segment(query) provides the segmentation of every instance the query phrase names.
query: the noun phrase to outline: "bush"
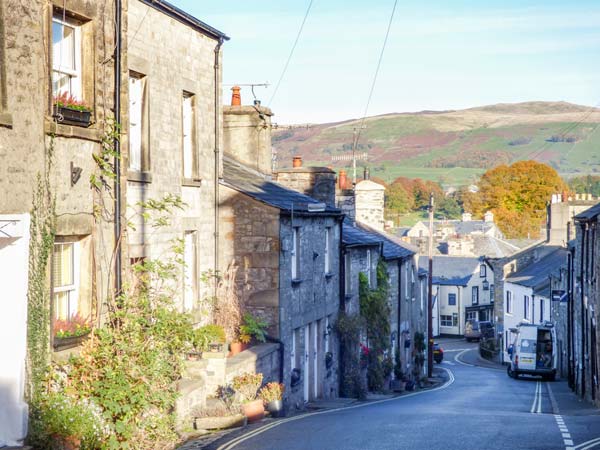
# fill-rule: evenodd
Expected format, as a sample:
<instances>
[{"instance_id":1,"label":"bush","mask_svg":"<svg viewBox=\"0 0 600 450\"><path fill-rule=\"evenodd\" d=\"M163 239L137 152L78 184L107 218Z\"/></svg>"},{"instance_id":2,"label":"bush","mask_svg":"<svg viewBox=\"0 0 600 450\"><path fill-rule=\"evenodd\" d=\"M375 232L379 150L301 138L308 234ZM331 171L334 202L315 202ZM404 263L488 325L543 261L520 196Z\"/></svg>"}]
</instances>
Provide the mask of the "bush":
<instances>
[{"instance_id":1,"label":"bush","mask_svg":"<svg viewBox=\"0 0 600 450\"><path fill-rule=\"evenodd\" d=\"M209 324L211 325L206 325L194 330L192 339L192 343L195 349L199 351L206 351L211 343L225 343L226 340L224 328L218 325Z\"/></svg>"},{"instance_id":2,"label":"bush","mask_svg":"<svg viewBox=\"0 0 600 450\"><path fill-rule=\"evenodd\" d=\"M266 331L268 326L267 322L264 321L256 317L249 313L245 313L243 317L243 322L240 328L240 341L244 343L249 343L253 337L257 341L262 343L266 342Z\"/></svg>"},{"instance_id":3,"label":"bush","mask_svg":"<svg viewBox=\"0 0 600 450\"><path fill-rule=\"evenodd\" d=\"M283 394L285 390L283 383L270 382L260 389L259 396L263 401L264 403L268 403L274 401L283 399Z\"/></svg>"}]
</instances>

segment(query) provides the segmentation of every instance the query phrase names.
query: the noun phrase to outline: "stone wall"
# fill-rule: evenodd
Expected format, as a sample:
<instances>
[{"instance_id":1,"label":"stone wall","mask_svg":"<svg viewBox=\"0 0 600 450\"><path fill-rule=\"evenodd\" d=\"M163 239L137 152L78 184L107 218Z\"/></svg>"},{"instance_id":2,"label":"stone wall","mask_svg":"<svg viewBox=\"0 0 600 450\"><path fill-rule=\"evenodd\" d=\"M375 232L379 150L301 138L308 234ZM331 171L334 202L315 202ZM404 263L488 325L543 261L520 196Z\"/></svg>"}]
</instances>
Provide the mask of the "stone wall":
<instances>
[{"instance_id":1,"label":"stone wall","mask_svg":"<svg viewBox=\"0 0 600 450\"><path fill-rule=\"evenodd\" d=\"M224 154L244 165L266 175L271 175L273 165L271 143L271 118L273 114L269 108L257 106L223 106L223 142Z\"/></svg>"},{"instance_id":2,"label":"stone wall","mask_svg":"<svg viewBox=\"0 0 600 450\"><path fill-rule=\"evenodd\" d=\"M129 206L127 213L136 229L129 232L129 257L134 258L143 257L164 258L170 254L174 239L182 239L185 232L195 232L196 276L215 268L215 211L215 164L221 164L215 158L215 104L220 105L220 98L215 98L215 82L220 93L221 75L214 79L214 52L218 42L216 38L206 35L150 6L138 0L130 0L128 14L130 32L126 36L129 46L126 62L127 69L145 77L145 97L147 113L142 132L147 142L146 166L139 172L129 170L128 135L129 121L123 122L123 166L127 173L127 202ZM193 132L198 163L196 176L190 180L183 178L182 121L182 105L184 92L194 95L195 128ZM187 205L183 210L177 210L169 226L157 229L142 220L138 203L152 199L159 200L168 195L180 196ZM206 285L199 285L195 294L194 305L196 320L207 321L207 306L203 298L211 294ZM124 80L124 88L128 94L128 76ZM183 283L175 289L183 295Z\"/></svg>"},{"instance_id":3,"label":"stone wall","mask_svg":"<svg viewBox=\"0 0 600 450\"><path fill-rule=\"evenodd\" d=\"M337 364L329 368L325 367L325 354L331 351L334 361L338 361L338 347L335 336L330 330L337 319L340 298L339 293L340 274L339 247L341 227L339 216L310 215L294 215L293 224L290 216L282 215L280 223L280 240L281 244L280 265L280 339L285 343L284 364L285 384L290 387L286 395L293 406L302 407L304 400L311 400L318 397L329 398L338 396L338 383ZM299 279L292 280L291 272L292 226L299 228L300 249ZM332 237L330 272L325 274L323 249L325 248L325 227L331 227ZM294 368L300 370L301 380L297 385L291 386L291 375ZM309 357L303 357L307 348Z\"/></svg>"},{"instance_id":4,"label":"stone wall","mask_svg":"<svg viewBox=\"0 0 600 450\"><path fill-rule=\"evenodd\" d=\"M238 268L235 285L237 294L245 308L254 314L265 319L269 324L269 334L275 337L279 336L279 268L280 246L279 210L257 201L228 187L220 185L220 205L219 209L221 242L220 247L219 265L225 269L233 264Z\"/></svg>"},{"instance_id":5,"label":"stone wall","mask_svg":"<svg viewBox=\"0 0 600 450\"><path fill-rule=\"evenodd\" d=\"M299 167L290 169L279 169L274 175L274 180L283 185L289 188L307 195L319 201L335 207L336 174L333 170L323 167Z\"/></svg>"},{"instance_id":6,"label":"stone wall","mask_svg":"<svg viewBox=\"0 0 600 450\"><path fill-rule=\"evenodd\" d=\"M384 209L385 187L369 180L364 180L356 184L355 189L355 198L356 220L358 222L364 223L379 231L384 231Z\"/></svg>"}]
</instances>

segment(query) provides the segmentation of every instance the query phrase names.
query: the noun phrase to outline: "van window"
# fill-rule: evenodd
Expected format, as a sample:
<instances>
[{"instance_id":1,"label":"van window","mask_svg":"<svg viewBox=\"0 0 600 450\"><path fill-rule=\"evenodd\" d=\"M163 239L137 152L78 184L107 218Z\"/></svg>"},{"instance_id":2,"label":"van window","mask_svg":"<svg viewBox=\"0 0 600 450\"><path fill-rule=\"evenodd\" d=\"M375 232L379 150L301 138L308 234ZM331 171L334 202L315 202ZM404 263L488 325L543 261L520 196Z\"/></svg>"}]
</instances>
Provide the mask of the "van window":
<instances>
[{"instance_id":1,"label":"van window","mask_svg":"<svg viewBox=\"0 0 600 450\"><path fill-rule=\"evenodd\" d=\"M526 339L522 339L520 343L520 349L521 351L530 352L530 353L535 352L535 347L534 349L535 341Z\"/></svg>"}]
</instances>

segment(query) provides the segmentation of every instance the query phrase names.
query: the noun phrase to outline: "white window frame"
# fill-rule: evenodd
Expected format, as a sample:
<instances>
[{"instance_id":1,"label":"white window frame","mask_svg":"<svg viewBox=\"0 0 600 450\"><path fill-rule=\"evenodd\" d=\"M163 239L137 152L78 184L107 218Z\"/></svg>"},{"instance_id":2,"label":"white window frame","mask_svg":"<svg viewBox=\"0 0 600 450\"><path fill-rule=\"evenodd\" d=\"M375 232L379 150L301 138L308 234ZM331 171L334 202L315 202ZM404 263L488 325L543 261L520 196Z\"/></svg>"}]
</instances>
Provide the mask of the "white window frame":
<instances>
[{"instance_id":1,"label":"white window frame","mask_svg":"<svg viewBox=\"0 0 600 450\"><path fill-rule=\"evenodd\" d=\"M195 102L195 94L183 91L182 98L182 174L184 179L193 180L198 179L197 170L197 157L195 133L195 123L196 119Z\"/></svg>"},{"instance_id":2,"label":"white window frame","mask_svg":"<svg viewBox=\"0 0 600 450\"><path fill-rule=\"evenodd\" d=\"M487 268L485 264L481 264L480 267L480 278L486 278L487 274Z\"/></svg>"},{"instance_id":3,"label":"white window frame","mask_svg":"<svg viewBox=\"0 0 600 450\"><path fill-rule=\"evenodd\" d=\"M512 314L512 292L508 290L506 292L506 313L508 314Z\"/></svg>"},{"instance_id":4,"label":"white window frame","mask_svg":"<svg viewBox=\"0 0 600 450\"><path fill-rule=\"evenodd\" d=\"M443 327L452 327L452 319L453 319L452 315L440 315L440 326Z\"/></svg>"},{"instance_id":5,"label":"white window frame","mask_svg":"<svg viewBox=\"0 0 600 450\"><path fill-rule=\"evenodd\" d=\"M524 295L524 299L523 297L524 303L524 319L529 320L530 320L530 312L531 314L530 307L530 298L528 295Z\"/></svg>"},{"instance_id":6,"label":"white window frame","mask_svg":"<svg viewBox=\"0 0 600 450\"><path fill-rule=\"evenodd\" d=\"M293 227L292 232L292 239L291 262L291 274L292 280L298 280L300 273L300 254L301 250L300 237L300 227Z\"/></svg>"},{"instance_id":7,"label":"white window frame","mask_svg":"<svg viewBox=\"0 0 600 450\"><path fill-rule=\"evenodd\" d=\"M130 71L129 76L129 131L128 135L129 141L129 169L136 172L142 172L144 168L144 150L143 146L144 128L144 112L145 76Z\"/></svg>"},{"instance_id":8,"label":"white window frame","mask_svg":"<svg viewBox=\"0 0 600 450\"><path fill-rule=\"evenodd\" d=\"M372 257L371 250L367 248L367 255L366 253L367 259L367 275L368 285L370 289L372 286L372 277L371 273Z\"/></svg>"},{"instance_id":9,"label":"white window frame","mask_svg":"<svg viewBox=\"0 0 600 450\"><path fill-rule=\"evenodd\" d=\"M198 277L197 234L196 230L189 230L184 232L184 258L183 297L183 311L190 311L193 309L198 297Z\"/></svg>"},{"instance_id":10,"label":"white window frame","mask_svg":"<svg viewBox=\"0 0 600 450\"><path fill-rule=\"evenodd\" d=\"M478 305L479 303L480 298L479 295L479 286L472 286L472 305Z\"/></svg>"},{"instance_id":11,"label":"white window frame","mask_svg":"<svg viewBox=\"0 0 600 450\"><path fill-rule=\"evenodd\" d=\"M80 22L65 16L60 13L55 13L52 18L52 28L51 32L52 38L52 85L54 84L55 74L66 75L69 79L69 90L67 93L78 100L82 100L82 59L81 24ZM55 56L54 46L58 44L54 42L54 24L58 24L64 28L65 26L73 29L74 47L74 70L62 66L62 61L57 62ZM54 96L60 95L63 91L55 91L54 86L52 86L52 91ZM64 40L64 30L63 32L59 52L62 53L62 43Z\"/></svg>"},{"instance_id":12,"label":"white window frame","mask_svg":"<svg viewBox=\"0 0 600 450\"><path fill-rule=\"evenodd\" d=\"M80 243L76 240L66 240L68 241L56 242L54 244L53 251L56 246L71 245L72 273L72 284L61 286L53 286L52 293L52 298L54 310L54 318L69 321L72 316L78 313L79 301L80 269L81 266L80 261ZM57 316L58 312L55 302L55 294L64 292L68 292L69 294L67 302L67 316L63 318Z\"/></svg>"},{"instance_id":13,"label":"white window frame","mask_svg":"<svg viewBox=\"0 0 600 450\"><path fill-rule=\"evenodd\" d=\"M324 262L324 274L331 274L331 235L332 227L325 227L325 239Z\"/></svg>"}]
</instances>

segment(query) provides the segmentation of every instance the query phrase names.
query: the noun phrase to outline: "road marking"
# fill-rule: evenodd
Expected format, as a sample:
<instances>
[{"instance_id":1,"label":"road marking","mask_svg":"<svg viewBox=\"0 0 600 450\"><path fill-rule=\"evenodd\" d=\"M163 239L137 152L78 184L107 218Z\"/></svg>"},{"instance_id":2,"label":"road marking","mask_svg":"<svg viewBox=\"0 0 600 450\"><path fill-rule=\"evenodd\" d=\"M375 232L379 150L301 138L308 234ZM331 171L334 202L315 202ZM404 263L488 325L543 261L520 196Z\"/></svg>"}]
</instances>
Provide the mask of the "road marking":
<instances>
[{"instance_id":1,"label":"road marking","mask_svg":"<svg viewBox=\"0 0 600 450\"><path fill-rule=\"evenodd\" d=\"M556 421L562 436L563 442L565 446L565 450L575 450L580 447L573 447L574 443L571 435L566 425L562 416L558 414L553 414ZM550 386L546 383L550 393L551 391ZM553 410L555 407L553 404ZM581 445L588 444L585 443Z\"/></svg>"},{"instance_id":2,"label":"road marking","mask_svg":"<svg viewBox=\"0 0 600 450\"><path fill-rule=\"evenodd\" d=\"M535 391L534 398L531 409L530 408L530 413L535 414L541 414L542 412L542 385L540 381L536 381L536 387Z\"/></svg>"},{"instance_id":3,"label":"road marking","mask_svg":"<svg viewBox=\"0 0 600 450\"><path fill-rule=\"evenodd\" d=\"M475 347L471 348L467 348L453 349L448 349L444 350L445 353L456 352L462 352L475 349Z\"/></svg>"},{"instance_id":4,"label":"road marking","mask_svg":"<svg viewBox=\"0 0 600 450\"><path fill-rule=\"evenodd\" d=\"M466 363L460 360L460 357L465 353L468 351L473 350L471 349L463 349L465 350L461 350L454 358L454 361L464 366L473 367L477 367L473 365L472 364Z\"/></svg>"},{"instance_id":5,"label":"road marking","mask_svg":"<svg viewBox=\"0 0 600 450\"><path fill-rule=\"evenodd\" d=\"M600 437L588 441L573 447L573 450L588 450L599 445L600 445Z\"/></svg>"},{"instance_id":6,"label":"road marking","mask_svg":"<svg viewBox=\"0 0 600 450\"><path fill-rule=\"evenodd\" d=\"M454 366L455 364L453 362L449 361L443 361L443 364L452 365Z\"/></svg>"},{"instance_id":7,"label":"road marking","mask_svg":"<svg viewBox=\"0 0 600 450\"><path fill-rule=\"evenodd\" d=\"M449 376L449 380L441 386L428 390L416 392L409 394L400 396L351 406L332 409L330 410L318 411L297 416L292 417L271 423L221 445L216 450L230 450L249 439L276 427L289 422L303 419L312 416L359 408L406 398L440 390L445 389L451 385L455 380L453 373L449 369L441 368L447 372Z\"/></svg>"}]
</instances>

